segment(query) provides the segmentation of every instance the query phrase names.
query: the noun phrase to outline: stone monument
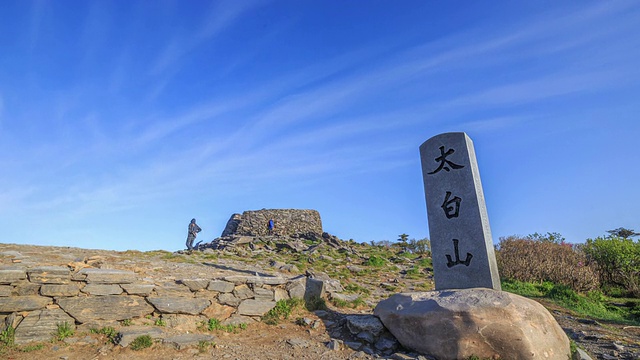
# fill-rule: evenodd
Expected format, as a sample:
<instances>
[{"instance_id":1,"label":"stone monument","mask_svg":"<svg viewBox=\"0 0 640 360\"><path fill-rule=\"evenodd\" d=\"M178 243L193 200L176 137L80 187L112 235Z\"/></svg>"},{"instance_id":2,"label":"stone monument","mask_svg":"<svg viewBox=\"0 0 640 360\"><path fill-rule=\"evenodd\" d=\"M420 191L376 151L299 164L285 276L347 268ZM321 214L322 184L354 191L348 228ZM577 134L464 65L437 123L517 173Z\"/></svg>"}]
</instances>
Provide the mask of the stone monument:
<instances>
[{"instance_id":1,"label":"stone monument","mask_svg":"<svg viewBox=\"0 0 640 360\"><path fill-rule=\"evenodd\" d=\"M539 303L515 294L501 291L500 282L479 173L472 141L464 132L439 134L423 143L420 147L432 251L436 291L396 294L378 304L373 312L403 346L442 360L455 360L473 357L496 359L565 360L570 356L569 340L551 314Z\"/></svg>"},{"instance_id":2,"label":"stone monument","mask_svg":"<svg viewBox=\"0 0 640 360\"><path fill-rule=\"evenodd\" d=\"M439 134L420 145L420 149L433 262L435 286L436 290L471 288L481 287L501 290L500 282L485 202L473 144L470 138L463 132Z\"/></svg>"}]
</instances>

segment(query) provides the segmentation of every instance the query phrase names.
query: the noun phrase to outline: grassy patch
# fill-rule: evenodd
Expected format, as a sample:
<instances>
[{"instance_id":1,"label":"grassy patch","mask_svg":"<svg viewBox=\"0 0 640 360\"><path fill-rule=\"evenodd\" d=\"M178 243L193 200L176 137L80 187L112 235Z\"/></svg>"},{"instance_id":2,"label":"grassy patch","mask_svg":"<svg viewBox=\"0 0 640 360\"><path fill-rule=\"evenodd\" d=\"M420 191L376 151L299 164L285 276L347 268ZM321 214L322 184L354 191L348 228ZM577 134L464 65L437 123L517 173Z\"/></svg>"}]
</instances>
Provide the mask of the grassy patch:
<instances>
[{"instance_id":1,"label":"grassy patch","mask_svg":"<svg viewBox=\"0 0 640 360\"><path fill-rule=\"evenodd\" d=\"M15 344L15 330L13 327L9 326L8 328L1 332L0 333L0 347L13 347Z\"/></svg>"},{"instance_id":2,"label":"grassy patch","mask_svg":"<svg viewBox=\"0 0 640 360\"><path fill-rule=\"evenodd\" d=\"M247 324L243 323L239 324L233 324L223 325L218 319L212 318L205 323L207 330L212 331L219 330L231 333L236 333L239 329L242 330L246 329Z\"/></svg>"},{"instance_id":3,"label":"grassy patch","mask_svg":"<svg viewBox=\"0 0 640 360\"><path fill-rule=\"evenodd\" d=\"M110 342L115 343L115 340L118 333L113 327L104 327L100 329L90 329L91 334L92 333L105 335L108 339Z\"/></svg>"},{"instance_id":4,"label":"grassy patch","mask_svg":"<svg viewBox=\"0 0 640 360\"><path fill-rule=\"evenodd\" d=\"M294 309L300 307L303 303L303 299L291 298L293 299L280 300L277 302L275 307L270 310L264 315L262 320L266 323L270 325L274 325L278 324L281 320L288 319L292 313Z\"/></svg>"},{"instance_id":5,"label":"grassy patch","mask_svg":"<svg viewBox=\"0 0 640 360\"><path fill-rule=\"evenodd\" d=\"M41 350L44 348L44 344L36 344L32 345L27 345L20 349L21 352L26 352L24 353Z\"/></svg>"},{"instance_id":6,"label":"grassy patch","mask_svg":"<svg viewBox=\"0 0 640 360\"><path fill-rule=\"evenodd\" d=\"M164 327L166 326L166 321L164 319L160 318L159 318L155 320L154 325Z\"/></svg>"},{"instance_id":7,"label":"grassy patch","mask_svg":"<svg viewBox=\"0 0 640 360\"><path fill-rule=\"evenodd\" d=\"M153 344L153 339L148 335L143 335L134 339L129 346L132 350L136 351L151 347Z\"/></svg>"},{"instance_id":8,"label":"grassy patch","mask_svg":"<svg viewBox=\"0 0 640 360\"><path fill-rule=\"evenodd\" d=\"M72 336L74 334L74 330L72 326L65 321L66 322L57 325L57 330L55 336L58 341L61 341L68 337Z\"/></svg>"},{"instance_id":9,"label":"grassy patch","mask_svg":"<svg viewBox=\"0 0 640 360\"><path fill-rule=\"evenodd\" d=\"M384 258L374 255L373 255L369 257L365 263L365 265L373 267L382 267L386 264L386 260Z\"/></svg>"}]
</instances>

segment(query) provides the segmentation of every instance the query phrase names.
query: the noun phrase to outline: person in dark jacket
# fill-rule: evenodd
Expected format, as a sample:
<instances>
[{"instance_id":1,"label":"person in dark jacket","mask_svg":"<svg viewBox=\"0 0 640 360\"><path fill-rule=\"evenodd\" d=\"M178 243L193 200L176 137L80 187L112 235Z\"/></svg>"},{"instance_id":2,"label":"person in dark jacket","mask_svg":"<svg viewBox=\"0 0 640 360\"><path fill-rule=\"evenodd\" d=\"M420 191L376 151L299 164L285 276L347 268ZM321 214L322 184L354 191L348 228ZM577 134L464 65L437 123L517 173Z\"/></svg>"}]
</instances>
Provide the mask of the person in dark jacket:
<instances>
[{"instance_id":1,"label":"person in dark jacket","mask_svg":"<svg viewBox=\"0 0 640 360\"><path fill-rule=\"evenodd\" d=\"M188 235L187 239L186 244L188 250L192 250L193 248L193 243L196 238L197 234L198 233L202 230L196 223L196 218L192 219L188 227Z\"/></svg>"}]
</instances>

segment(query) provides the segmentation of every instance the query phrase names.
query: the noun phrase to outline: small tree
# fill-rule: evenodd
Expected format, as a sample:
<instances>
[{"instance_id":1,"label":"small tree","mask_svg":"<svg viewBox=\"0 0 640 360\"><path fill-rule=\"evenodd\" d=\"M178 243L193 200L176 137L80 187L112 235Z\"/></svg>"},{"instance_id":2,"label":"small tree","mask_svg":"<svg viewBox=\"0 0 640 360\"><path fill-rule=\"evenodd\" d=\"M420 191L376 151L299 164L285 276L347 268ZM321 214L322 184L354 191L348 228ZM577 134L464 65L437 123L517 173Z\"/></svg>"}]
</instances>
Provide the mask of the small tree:
<instances>
[{"instance_id":1,"label":"small tree","mask_svg":"<svg viewBox=\"0 0 640 360\"><path fill-rule=\"evenodd\" d=\"M408 249L408 237L410 236L404 233L399 235L398 243L402 250L406 252Z\"/></svg>"},{"instance_id":2,"label":"small tree","mask_svg":"<svg viewBox=\"0 0 640 360\"><path fill-rule=\"evenodd\" d=\"M544 235L536 232L534 233L526 236L525 239L541 242L548 242L557 244L561 244L565 242L566 239L559 233L557 232L548 232Z\"/></svg>"},{"instance_id":3,"label":"small tree","mask_svg":"<svg viewBox=\"0 0 640 360\"><path fill-rule=\"evenodd\" d=\"M627 229L623 227L622 227L615 229L606 231L612 236L626 239L634 237L640 235L640 233L638 233L631 229Z\"/></svg>"}]
</instances>

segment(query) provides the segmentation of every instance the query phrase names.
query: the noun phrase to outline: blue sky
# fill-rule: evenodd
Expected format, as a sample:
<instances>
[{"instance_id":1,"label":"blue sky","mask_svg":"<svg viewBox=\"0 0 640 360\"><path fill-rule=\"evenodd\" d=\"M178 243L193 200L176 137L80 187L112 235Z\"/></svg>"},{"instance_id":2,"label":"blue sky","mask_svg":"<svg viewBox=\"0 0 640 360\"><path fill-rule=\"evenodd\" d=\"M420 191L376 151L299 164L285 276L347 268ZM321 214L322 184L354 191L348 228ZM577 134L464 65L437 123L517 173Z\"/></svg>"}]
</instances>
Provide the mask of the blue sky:
<instances>
[{"instance_id":1,"label":"blue sky","mask_svg":"<svg viewBox=\"0 0 640 360\"><path fill-rule=\"evenodd\" d=\"M475 144L494 241L504 235L559 232L572 242L582 242L619 226L640 230L639 146L640 126L640 4L635 1L531 2L489 1L6 1L0 9L0 242L123 250L182 249L189 220L195 216L203 230L198 239L208 241L220 235L231 213L268 208L318 209L326 232L357 241L394 240L403 232L417 239L429 235L418 146L427 139L442 132L465 131Z\"/></svg>"}]
</instances>

